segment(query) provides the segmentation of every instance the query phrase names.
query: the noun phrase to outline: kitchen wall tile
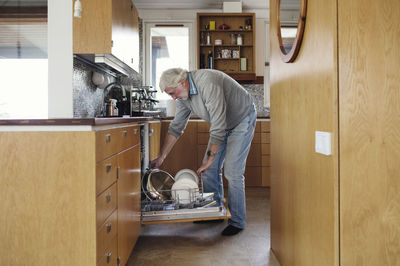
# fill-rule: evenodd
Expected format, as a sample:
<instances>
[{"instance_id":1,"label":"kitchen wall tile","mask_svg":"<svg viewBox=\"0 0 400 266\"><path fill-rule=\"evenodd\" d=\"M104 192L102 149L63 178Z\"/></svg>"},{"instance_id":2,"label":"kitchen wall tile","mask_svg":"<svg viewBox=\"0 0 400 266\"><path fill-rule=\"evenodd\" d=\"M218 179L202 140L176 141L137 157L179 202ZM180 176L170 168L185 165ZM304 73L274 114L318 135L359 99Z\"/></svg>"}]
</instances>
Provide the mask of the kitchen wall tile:
<instances>
[{"instance_id":1,"label":"kitchen wall tile","mask_svg":"<svg viewBox=\"0 0 400 266\"><path fill-rule=\"evenodd\" d=\"M247 90L252 97L256 107L258 117L259 116L269 116L270 112L269 108L264 107L264 85L262 84L243 84L242 86Z\"/></svg>"}]
</instances>

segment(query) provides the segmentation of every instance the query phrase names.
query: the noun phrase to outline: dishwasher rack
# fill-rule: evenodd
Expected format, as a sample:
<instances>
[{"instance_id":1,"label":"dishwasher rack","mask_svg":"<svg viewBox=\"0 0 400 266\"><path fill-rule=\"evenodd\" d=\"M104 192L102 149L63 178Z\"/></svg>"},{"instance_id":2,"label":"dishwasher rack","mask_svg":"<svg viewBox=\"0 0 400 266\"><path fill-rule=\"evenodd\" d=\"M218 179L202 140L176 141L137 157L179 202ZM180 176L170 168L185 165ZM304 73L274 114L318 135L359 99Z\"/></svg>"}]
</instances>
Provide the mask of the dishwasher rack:
<instances>
[{"instance_id":1,"label":"dishwasher rack","mask_svg":"<svg viewBox=\"0 0 400 266\"><path fill-rule=\"evenodd\" d=\"M204 193L202 183L200 177L199 184L199 188L191 189L165 190L158 190L158 193L164 196L155 198L148 193L143 185L143 181L142 179L141 212L141 217L142 223L168 222L183 221L205 220L216 219L221 219L230 218L227 215L227 211L224 206L220 206L214 199L214 193ZM183 194L185 198L180 198Z\"/></svg>"}]
</instances>

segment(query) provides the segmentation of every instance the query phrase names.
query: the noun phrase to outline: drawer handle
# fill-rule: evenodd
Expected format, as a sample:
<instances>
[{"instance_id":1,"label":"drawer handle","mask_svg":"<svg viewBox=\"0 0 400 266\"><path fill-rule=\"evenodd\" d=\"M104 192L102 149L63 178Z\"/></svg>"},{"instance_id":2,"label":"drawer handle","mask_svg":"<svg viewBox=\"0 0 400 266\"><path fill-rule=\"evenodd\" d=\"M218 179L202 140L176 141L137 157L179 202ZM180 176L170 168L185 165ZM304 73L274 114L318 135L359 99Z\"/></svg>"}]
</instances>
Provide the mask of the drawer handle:
<instances>
[{"instance_id":1,"label":"drawer handle","mask_svg":"<svg viewBox=\"0 0 400 266\"><path fill-rule=\"evenodd\" d=\"M123 132L123 137L126 137L127 135L127 131L125 129Z\"/></svg>"},{"instance_id":2,"label":"drawer handle","mask_svg":"<svg viewBox=\"0 0 400 266\"><path fill-rule=\"evenodd\" d=\"M110 193L106 195L106 201L108 204L111 200L111 194Z\"/></svg>"},{"instance_id":3,"label":"drawer handle","mask_svg":"<svg viewBox=\"0 0 400 266\"><path fill-rule=\"evenodd\" d=\"M150 129L149 131L149 135L150 137L154 135L154 129Z\"/></svg>"},{"instance_id":4,"label":"drawer handle","mask_svg":"<svg viewBox=\"0 0 400 266\"><path fill-rule=\"evenodd\" d=\"M107 233L110 233L112 228L112 224L107 224L106 228L107 226Z\"/></svg>"},{"instance_id":5,"label":"drawer handle","mask_svg":"<svg viewBox=\"0 0 400 266\"><path fill-rule=\"evenodd\" d=\"M106 141L108 144L111 140L111 134L106 134Z\"/></svg>"},{"instance_id":6,"label":"drawer handle","mask_svg":"<svg viewBox=\"0 0 400 266\"><path fill-rule=\"evenodd\" d=\"M112 254L111 252L107 254L107 264L111 262L111 258Z\"/></svg>"},{"instance_id":7,"label":"drawer handle","mask_svg":"<svg viewBox=\"0 0 400 266\"><path fill-rule=\"evenodd\" d=\"M107 164L106 167L106 171L107 173L110 172L110 171L112 167L112 165L111 164Z\"/></svg>"},{"instance_id":8,"label":"drawer handle","mask_svg":"<svg viewBox=\"0 0 400 266\"><path fill-rule=\"evenodd\" d=\"M133 131L135 135L137 134L138 130L136 127Z\"/></svg>"}]
</instances>

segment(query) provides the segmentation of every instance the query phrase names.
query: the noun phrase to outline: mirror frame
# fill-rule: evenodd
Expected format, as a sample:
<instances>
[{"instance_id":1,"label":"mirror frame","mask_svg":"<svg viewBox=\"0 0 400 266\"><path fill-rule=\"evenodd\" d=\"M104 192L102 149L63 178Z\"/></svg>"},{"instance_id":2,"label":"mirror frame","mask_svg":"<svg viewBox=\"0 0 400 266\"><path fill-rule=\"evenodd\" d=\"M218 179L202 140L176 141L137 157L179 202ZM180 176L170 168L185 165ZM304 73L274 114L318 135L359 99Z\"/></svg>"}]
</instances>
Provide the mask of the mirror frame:
<instances>
[{"instance_id":1,"label":"mirror frame","mask_svg":"<svg viewBox=\"0 0 400 266\"><path fill-rule=\"evenodd\" d=\"M277 0L277 35L279 43L280 56L285 63L289 63L294 62L299 52L303 37L305 26L306 16L307 4L307 0L300 0L300 13L299 15L297 31L295 40L290 51L287 54L283 46L281 34L281 28L280 11L281 1L283 0Z\"/></svg>"}]
</instances>

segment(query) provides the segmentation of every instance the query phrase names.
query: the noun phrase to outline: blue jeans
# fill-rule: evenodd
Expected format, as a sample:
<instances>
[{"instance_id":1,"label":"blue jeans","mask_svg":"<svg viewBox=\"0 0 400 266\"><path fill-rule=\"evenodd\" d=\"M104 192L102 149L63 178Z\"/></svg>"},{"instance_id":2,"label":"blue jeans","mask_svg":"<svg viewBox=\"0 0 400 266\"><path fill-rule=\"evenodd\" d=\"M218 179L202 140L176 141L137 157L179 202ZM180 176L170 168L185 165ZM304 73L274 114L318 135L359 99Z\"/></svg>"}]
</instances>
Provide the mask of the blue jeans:
<instances>
[{"instance_id":1,"label":"blue jeans","mask_svg":"<svg viewBox=\"0 0 400 266\"><path fill-rule=\"evenodd\" d=\"M205 192L215 192L215 198L220 205L224 196L222 177L222 167L224 167L224 174L228 182L228 204L232 217L227 223L239 228L244 228L246 224L246 209L245 188L244 175L246 162L254 132L256 121L256 111L254 109L234 128L227 131L223 143L221 143L212 165L202 174L203 186ZM204 160L207 159L205 155Z\"/></svg>"}]
</instances>

